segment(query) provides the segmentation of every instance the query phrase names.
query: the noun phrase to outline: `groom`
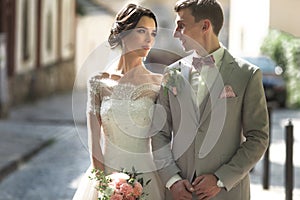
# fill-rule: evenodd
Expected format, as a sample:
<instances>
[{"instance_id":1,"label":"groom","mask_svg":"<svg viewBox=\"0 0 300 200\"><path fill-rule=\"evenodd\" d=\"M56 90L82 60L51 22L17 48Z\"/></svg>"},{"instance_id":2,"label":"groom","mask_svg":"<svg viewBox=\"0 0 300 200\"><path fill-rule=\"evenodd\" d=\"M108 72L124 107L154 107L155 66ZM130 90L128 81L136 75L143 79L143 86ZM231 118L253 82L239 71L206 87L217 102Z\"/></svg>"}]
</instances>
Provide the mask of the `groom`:
<instances>
[{"instance_id":1,"label":"groom","mask_svg":"<svg viewBox=\"0 0 300 200\"><path fill-rule=\"evenodd\" d=\"M165 77L158 100L164 111L163 114L155 114L151 132L156 134L152 137L153 156L160 176L167 189L167 199L184 199L245 200L250 199L250 187L249 172L262 156L268 145L268 138L269 127L266 102L262 82L262 75L258 67L232 56L219 42L218 35L223 23L223 11L219 2L215 0L181 0L176 3L175 8L177 15L174 37L180 40L185 51L194 51L191 55L180 60L167 68ZM154 125L164 120L162 116L166 119L161 127Z\"/></svg>"}]
</instances>

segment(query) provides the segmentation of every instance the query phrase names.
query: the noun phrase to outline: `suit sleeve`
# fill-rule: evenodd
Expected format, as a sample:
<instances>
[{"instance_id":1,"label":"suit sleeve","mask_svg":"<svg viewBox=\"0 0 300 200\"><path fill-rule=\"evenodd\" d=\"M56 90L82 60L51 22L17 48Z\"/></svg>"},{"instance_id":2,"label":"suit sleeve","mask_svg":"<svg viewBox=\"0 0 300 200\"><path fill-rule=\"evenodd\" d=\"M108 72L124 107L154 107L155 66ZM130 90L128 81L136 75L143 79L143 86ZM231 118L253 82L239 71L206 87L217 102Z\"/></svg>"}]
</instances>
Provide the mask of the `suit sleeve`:
<instances>
[{"instance_id":1,"label":"suit sleeve","mask_svg":"<svg viewBox=\"0 0 300 200\"><path fill-rule=\"evenodd\" d=\"M169 102L169 97L174 94L168 91L166 94L162 85L158 96L157 105L154 114L151 130L151 134L153 135L151 139L152 146L153 156L154 161L161 179L165 185L172 177L180 172L180 170L174 161L173 156L171 150L171 144L173 135L172 132L172 119L171 110Z\"/></svg>"},{"instance_id":2,"label":"suit sleeve","mask_svg":"<svg viewBox=\"0 0 300 200\"><path fill-rule=\"evenodd\" d=\"M264 153L268 146L269 142L269 123L267 106L263 87L262 82L262 74L260 70L256 69L251 76L246 87L242 105L242 120L241 118L242 126L242 131L245 138L246 138L244 142L242 142L240 146L228 163L222 165L215 173L224 184L227 190L230 190L244 178L253 167L257 163Z\"/></svg>"}]
</instances>

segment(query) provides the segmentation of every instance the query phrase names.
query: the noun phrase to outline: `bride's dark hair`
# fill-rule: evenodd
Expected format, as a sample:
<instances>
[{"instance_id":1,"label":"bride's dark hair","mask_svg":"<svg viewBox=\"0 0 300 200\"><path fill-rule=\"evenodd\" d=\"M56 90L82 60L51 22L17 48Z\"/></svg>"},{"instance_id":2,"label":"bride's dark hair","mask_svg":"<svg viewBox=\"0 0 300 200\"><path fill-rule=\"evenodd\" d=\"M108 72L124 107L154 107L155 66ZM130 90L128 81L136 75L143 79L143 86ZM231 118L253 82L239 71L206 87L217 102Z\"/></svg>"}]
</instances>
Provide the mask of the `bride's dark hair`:
<instances>
[{"instance_id":1,"label":"bride's dark hair","mask_svg":"<svg viewBox=\"0 0 300 200\"><path fill-rule=\"evenodd\" d=\"M110 43L111 48L113 48L121 44L121 39L131 31L128 30L134 29L139 21L143 16L146 16L151 18L155 21L155 25L157 28L157 22L156 17L152 11L146 8L133 4L129 4L121 10L116 16L115 22L112 26L110 35L108 39L109 45Z\"/></svg>"}]
</instances>

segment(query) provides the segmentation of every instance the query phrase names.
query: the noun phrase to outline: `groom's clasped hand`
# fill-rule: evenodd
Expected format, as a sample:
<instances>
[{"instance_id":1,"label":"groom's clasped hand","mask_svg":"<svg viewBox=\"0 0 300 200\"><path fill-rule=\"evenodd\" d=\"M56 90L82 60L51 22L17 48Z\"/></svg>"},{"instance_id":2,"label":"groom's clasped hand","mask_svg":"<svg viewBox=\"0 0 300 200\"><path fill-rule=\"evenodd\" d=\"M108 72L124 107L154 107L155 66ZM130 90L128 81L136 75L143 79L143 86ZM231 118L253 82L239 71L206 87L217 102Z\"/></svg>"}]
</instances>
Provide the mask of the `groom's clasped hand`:
<instances>
[{"instance_id":1,"label":"groom's clasped hand","mask_svg":"<svg viewBox=\"0 0 300 200\"><path fill-rule=\"evenodd\" d=\"M187 200L192 199L192 192L194 192L195 191L191 183L187 180L179 180L170 187L172 194L174 200Z\"/></svg>"},{"instance_id":2,"label":"groom's clasped hand","mask_svg":"<svg viewBox=\"0 0 300 200\"><path fill-rule=\"evenodd\" d=\"M193 194L195 197L196 195L198 200L206 200L210 199L215 196L220 192L221 188L220 188L216 185L217 179L214 175L210 174L207 174L196 177L194 181L191 183L187 180L180 180L173 184L171 188L170 189L173 195L173 199L176 200L190 200L193 198Z\"/></svg>"},{"instance_id":3,"label":"groom's clasped hand","mask_svg":"<svg viewBox=\"0 0 300 200\"><path fill-rule=\"evenodd\" d=\"M199 200L203 200L210 199L218 194L221 190L221 188L216 185L217 179L214 175L210 174L206 174L204 175L198 176L193 182L192 184L194 191Z\"/></svg>"}]
</instances>

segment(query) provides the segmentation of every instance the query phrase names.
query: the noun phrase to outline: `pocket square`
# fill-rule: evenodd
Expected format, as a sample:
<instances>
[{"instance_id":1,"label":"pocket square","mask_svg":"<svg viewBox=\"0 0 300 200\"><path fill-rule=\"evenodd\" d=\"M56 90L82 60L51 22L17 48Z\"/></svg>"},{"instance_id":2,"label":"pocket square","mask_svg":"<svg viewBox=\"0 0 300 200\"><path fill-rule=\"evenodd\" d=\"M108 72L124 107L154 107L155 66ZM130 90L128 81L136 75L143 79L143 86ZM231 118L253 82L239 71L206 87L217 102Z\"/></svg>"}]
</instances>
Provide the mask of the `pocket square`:
<instances>
[{"instance_id":1,"label":"pocket square","mask_svg":"<svg viewBox=\"0 0 300 200\"><path fill-rule=\"evenodd\" d=\"M222 91L221 95L220 93L220 98L232 98L236 97L236 95L233 90L231 86L229 85L225 85L223 90Z\"/></svg>"}]
</instances>

